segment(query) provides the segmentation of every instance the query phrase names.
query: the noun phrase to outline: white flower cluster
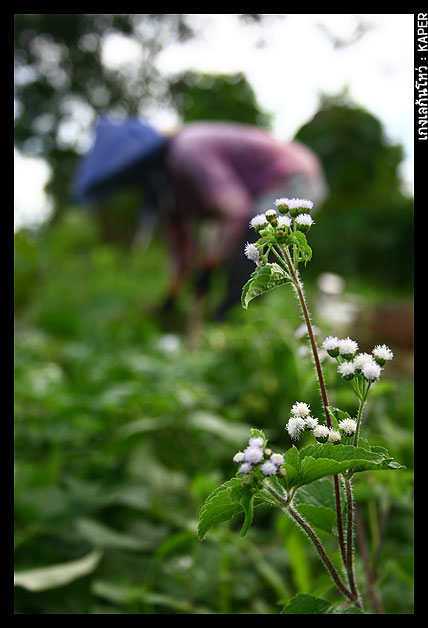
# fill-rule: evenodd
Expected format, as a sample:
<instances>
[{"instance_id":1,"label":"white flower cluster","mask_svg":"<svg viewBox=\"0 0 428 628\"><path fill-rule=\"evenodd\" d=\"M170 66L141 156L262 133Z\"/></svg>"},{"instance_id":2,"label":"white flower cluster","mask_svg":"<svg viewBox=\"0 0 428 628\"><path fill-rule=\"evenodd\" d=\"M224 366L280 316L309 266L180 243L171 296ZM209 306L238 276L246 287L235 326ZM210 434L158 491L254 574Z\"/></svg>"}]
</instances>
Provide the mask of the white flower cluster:
<instances>
[{"instance_id":1,"label":"white flower cluster","mask_svg":"<svg viewBox=\"0 0 428 628\"><path fill-rule=\"evenodd\" d=\"M309 230L314 223L313 219L310 215L310 212L313 207L313 202L307 199L287 198L279 198L274 201L274 203L280 213L284 215L289 214L286 218L294 217L297 229L304 232Z\"/></svg>"},{"instance_id":2,"label":"white flower cluster","mask_svg":"<svg viewBox=\"0 0 428 628\"><path fill-rule=\"evenodd\" d=\"M313 202L309 200L292 198L293 199L285 198L276 199L274 203L281 212L297 210L301 210L301 213L305 212L309 212L313 207Z\"/></svg>"},{"instance_id":3,"label":"white flower cluster","mask_svg":"<svg viewBox=\"0 0 428 628\"><path fill-rule=\"evenodd\" d=\"M318 419L310 416L310 409L309 405L303 402L296 402L293 406L291 412L291 416L285 428L292 440L299 440L303 434L305 430L311 431L313 435L319 442L323 443L327 442L332 443L336 443L341 441L342 434L345 436L351 436L355 433L357 425L356 421L352 419L344 419L338 423L339 431L333 429L318 423Z\"/></svg>"},{"instance_id":4,"label":"white flower cluster","mask_svg":"<svg viewBox=\"0 0 428 628\"><path fill-rule=\"evenodd\" d=\"M393 358L393 352L385 345L378 345L373 349L371 354L365 353L357 353L358 349L357 343L349 338L341 339L332 336L328 336L322 344L322 348L326 350L329 355L337 359L343 358L344 361L339 363L338 370L339 374L345 379L350 380L360 374L369 382L374 382L379 379L384 365Z\"/></svg>"},{"instance_id":5,"label":"white flower cluster","mask_svg":"<svg viewBox=\"0 0 428 628\"><path fill-rule=\"evenodd\" d=\"M268 238L259 245L247 242L244 249L244 254L258 266L263 266L267 261L267 257L263 257L263 251L268 241L273 242L272 236L276 237L276 242L280 244L286 244L289 231L294 229L304 233L308 232L314 222L310 214L314 202L306 199L289 198L280 198L273 201L277 209L269 209L252 217L249 224L262 238Z\"/></svg>"},{"instance_id":6,"label":"white flower cluster","mask_svg":"<svg viewBox=\"0 0 428 628\"><path fill-rule=\"evenodd\" d=\"M253 244L247 242L244 249L245 254L247 258L256 263L260 260L260 253L257 247Z\"/></svg>"},{"instance_id":7,"label":"white flower cluster","mask_svg":"<svg viewBox=\"0 0 428 628\"><path fill-rule=\"evenodd\" d=\"M354 357L358 350L358 344L353 340L348 337L344 339L338 339L337 337L329 336L323 341L322 348L324 348L331 357L337 357L339 356L346 360L350 360Z\"/></svg>"},{"instance_id":8,"label":"white flower cluster","mask_svg":"<svg viewBox=\"0 0 428 628\"><path fill-rule=\"evenodd\" d=\"M285 475L285 468L281 468L284 463L284 457L281 453L276 453L266 447L266 441L261 437L254 437L249 439L248 446L242 451L237 452L232 460L239 465L238 472L244 474L250 474L254 469L258 468L264 476L281 475Z\"/></svg>"},{"instance_id":9,"label":"white flower cluster","mask_svg":"<svg viewBox=\"0 0 428 628\"><path fill-rule=\"evenodd\" d=\"M268 224L265 214L258 214L251 219L250 223L250 227L255 229L256 230L262 229L264 227Z\"/></svg>"},{"instance_id":10,"label":"white flower cluster","mask_svg":"<svg viewBox=\"0 0 428 628\"><path fill-rule=\"evenodd\" d=\"M318 424L318 419L310 416L311 412L309 405L303 402L295 402L291 410L291 416L285 428L288 432L291 439L294 440L299 440L305 430L314 430Z\"/></svg>"},{"instance_id":11,"label":"white flower cluster","mask_svg":"<svg viewBox=\"0 0 428 628\"><path fill-rule=\"evenodd\" d=\"M259 232L266 228L269 223L278 228L286 230L292 226L292 218L294 218L296 226L299 230L306 231L315 223L309 213L313 206L313 202L306 199L296 199L280 198L273 201L280 215L274 209L270 209L263 213L255 215L250 221L250 227Z\"/></svg>"}]
</instances>

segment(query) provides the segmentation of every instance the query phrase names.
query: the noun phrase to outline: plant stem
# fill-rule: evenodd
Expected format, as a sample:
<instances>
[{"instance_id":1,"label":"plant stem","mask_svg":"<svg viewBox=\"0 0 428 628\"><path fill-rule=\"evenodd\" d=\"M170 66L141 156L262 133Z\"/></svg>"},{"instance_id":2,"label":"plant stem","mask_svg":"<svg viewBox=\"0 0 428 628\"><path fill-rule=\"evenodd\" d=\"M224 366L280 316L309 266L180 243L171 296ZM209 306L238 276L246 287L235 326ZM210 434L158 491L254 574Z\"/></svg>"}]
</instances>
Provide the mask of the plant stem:
<instances>
[{"instance_id":1,"label":"plant stem","mask_svg":"<svg viewBox=\"0 0 428 628\"><path fill-rule=\"evenodd\" d=\"M358 441L361 424L361 422L363 411L365 404L367 396L368 395L361 397L360 399L357 418L357 425L354 437L353 445L358 447Z\"/></svg>"},{"instance_id":2,"label":"plant stem","mask_svg":"<svg viewBox=\"0 0 428 628\"><path fill-rule=\"evenodd\" d=\"M289 271L291 275L298 294L298 296L306 323L313 355L316 367L317 374L320 387L324 410L328 427L331 427L331 419L328 410L328 398L317 347L308 310L300 281L288 255L286 247L281 247L281 250L287 263ZM340 548L344 565L346 566L347 557L343 530L339 482L336 474L334 480L336 507L337 524Z\"/></svg>"},{"instance_id":3,"label":"plant stem","mask_svg":"<svg viewBox=\"0 0 428 628\"><path fill-rule=\"evenodd\" d=\"M290 498L287 499L279 494L269 483L266 483L266 488L283 507L283 508L297 523L307 534L312 541L320 557L331 576L334 582L342 594L350 600L354 602L356 601L355 595L348 589L342 581L335 567L326 553L319 538L312 528L291 505Z\"/></svg>"},{"instance_id":4,"label":"plant stem","mask_svg":"<svg viewBox=\"0 0 428 628\"><path fill-rule=\"evenodd\" d=\"M351 479L345 477L345 483L347 502L347 557L346 566L350 588L355 598L356 604L362 610L362 603L360 594L356 583L354 569L353 561L354 539L353 541L354 532L353 509L354 509L352 489Z\"/></svg>"},{"instance_id":5,"label":"plant stem","mask_svg":"<svg viewBox=\"0 0 428 628\"><path fill-rule=\"evenodd\" d=\"M270 249L271 250L282 264L286 269L287 271L288 269L288 268L286 264L284 263L284 259L279 255L274 246Z\"/></svg>"},{"instance_id":6,"label":"plant stem","mask_svg":"<svg viewBox=\"0 0 428 628\"><path fill-rule=\"evenodd\" d=\"M324 550L320 540L309 524L304 520L294 508L290 505L288 507L288 511L291 516L308 535L312 541L325 566L329 572L335 584L342 594L350 600L357 602L356 597L343 583L336 569Z\"/></svg>"}]
</instances>

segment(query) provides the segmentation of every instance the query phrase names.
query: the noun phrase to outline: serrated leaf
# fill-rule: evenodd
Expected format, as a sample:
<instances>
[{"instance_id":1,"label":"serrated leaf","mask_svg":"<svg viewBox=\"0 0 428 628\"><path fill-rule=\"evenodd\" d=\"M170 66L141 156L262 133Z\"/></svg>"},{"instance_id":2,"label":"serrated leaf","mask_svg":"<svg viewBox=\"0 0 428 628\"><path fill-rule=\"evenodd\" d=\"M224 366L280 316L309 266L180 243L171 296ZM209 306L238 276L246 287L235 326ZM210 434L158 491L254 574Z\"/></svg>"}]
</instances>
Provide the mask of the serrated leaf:
<instances>
[{"instance_id":1,"label":"serrated leaf","mask_svg":"<svg viewBox=\"0 0 428 628\"><path fill-rule=\"evenodd\" d=\"M368 441L360 436L358 442L358 446L369 450L369 452L372 448L369 442L370 441Z\"/></svg>"},{"instance_id":2,"label":"serrated leaf","mask_svg":"<svg viewBox=\"0 0 428 628\"><path fill-rule=\"evenodd\" d=\"M330 604L328 601L318 598L308 594L299 594L291 599L289 603L283 608L280 614L322 614L329 608Z\"/></svg>"},{"instance_id":3,"label":"serrated leaf","mask_svg":"<svg viewBox=\"0 0 428 628\"><path fill-rule=\"evenodd\" d=\"M289 464L294 467L298 472L300 468L300 458L299 451L295 445L292 446L292 447L288 449L286 453L284 458L285 462Z\"/></svg>"},{"instance_id":4,"label":"serrated leaf","mask_svg":"<svg viewBox=\"0 0 428 628\"><path fill-rule=\"evenodd\" d=\"M246 516L244 521L243 530L244 535L252 521L254 507L262 503L262 499L254 495L251 487L243 485L242 478L235 477L224 483L209 495L204 504L200 512L198 531L198 536L199 540L203 540L211 527L221 522L227 521L237 514L245 512Z\"/></svg>"},{"instance_id":5,"label":"serrated leaf","mask_svg":"<svg viewBox=\"0 0 428 628\"><path fill-rule=\"evenodd\" d=\"M361 610L355 607L349 607L342 609L331 606L328 601L308 594L298 594L283 608L280 614L364 614Z\"/></svg>"},{"instance_id":6,"label":"serrated leaf","mask_svg":"<svg viewBox=\"0 0 428 628\"><path fill-rule=\"evenodd\" d=\"M242 484L241 480L237 478L232 478L213 491L206 500L200 512L198 531L198 538L203 541L208 530L215 524L228 520L238 513L242 511L242 506L240 502L236 500L233 494L233 489Z\"/></svg>"},{"instance_id":7,"label":"serrated leaf","mask_svg":"<svg viewBox=\"0 0 428 628\"><path fill-rule=\"evenodd\" d=\"M310 483L321 478L332 475L336 475L341 472L341 464L336 460L328 458L320 458L316 459L308 455L303 461L296 486L301 486Z\"/></svg>"},{"instance_id":8,"label":"serrated leaf","mask_svg":"<svg viewBox=\"0 0 428 628\"><path fill-rule=\"evenodd\" d=\"M375 470L393 468L401 468L391 458L387 458L379 453L362 448L352 446L326 443L322 444L310 445L300 450L299 454L301 463L298 478L294 481L294 486L302 486L321 478L351 470L353 473L368 470Z\"/></svg>"},{"instance_id":9,"label":"serrated leaf","mask_svg":"<svg viewBox=\"0 0 428 628\"><path fill-rule=\"evenodd\" d=\"M284 269L276 263L270 263L257 269L252 275L250 280L243 286L241 298L242 308L247 309L251 300L284 284L290 281L288 276Z\"/></svg>"},{"instance_id":10,"label":"serrated leaf","mask_svg":"<svg viewBox=\"0 0 428 628\"><path fill-rule=\"evenodd\" d=\"M284 464L286 472L286 475L284 479L284 483L287 489L288 490L294 486L295 486L298 480L300 466L300 462L299 453L298 449L293 445L286 453L284 459Z\"/></svg>"},{"instance_id":11,"label":"serrated leaf","mask_svg":"<svg viewBox=\"0 0 428 628\"><path fill-rule=\"evenodd\" d=\"M324 613L327 614L365 614L359 608L355 607L338 608L331 607Z\"/></svg>"},{"instance_id":12,"label":"serrated leaf","mask_svg":"<svg viewBox=\"0 0 428 628\"><path fill-rule=\"evenodd\" d=\"M309 445L300 450L300 454L301 466L306 457L311 457L316 459L321 458L327 458L343 464L343 468L345 471L347 463L351 464L354 462L370 463L377 465L381 463L384 457L378 453L362 448L351 445L346 445L326 443L324 444Z\"/></svg>"}]
</instances>

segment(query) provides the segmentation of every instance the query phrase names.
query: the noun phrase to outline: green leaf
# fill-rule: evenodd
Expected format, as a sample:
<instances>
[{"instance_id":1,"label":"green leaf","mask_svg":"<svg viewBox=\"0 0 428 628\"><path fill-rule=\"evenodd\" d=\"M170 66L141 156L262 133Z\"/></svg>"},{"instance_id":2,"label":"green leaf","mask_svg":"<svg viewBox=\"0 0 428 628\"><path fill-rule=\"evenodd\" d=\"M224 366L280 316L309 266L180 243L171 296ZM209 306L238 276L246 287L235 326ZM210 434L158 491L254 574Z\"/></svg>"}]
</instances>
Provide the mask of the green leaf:
<instances>
[{"instance_id":1,"label":"green leaf","mask_svg":"<svg viewBox=\"0 0 428 628\"><path fill-rule=\"evenodd\" d=\"M242 484L242 480L238 478L233 478L226 482L216 489L209 495L201 509L199 518L198 537L201 541L204 539L208 530L214 525L223 521L227 521L242 510L241 502L236 500L233 493L233 489Z\"/></svg>"},{"instance_id":2,"label":"green leaf","mask_svg":"<svg viewBox=\"0 0 428 628\"><path fill-rule=\"evenodd\" d=\"M332 425L333 429L338 430L339 428L339 422L345 419L351 419L352 417L346 412L334 407L330 406L327 407L332 423Z\"/></svg>"},{"instance_id":3,"label":"green leaf","mask_svg":"<svg viewBox=\"0 0 428 628\"><path fill-rule=\"evenodd\" d=\"M280 614L363 614L361 610L355 607L349 607L342 609L331 606L328 601L308 594L298 594L283 608Z\"/></svg>"},{"instance_id":4,"label":"green leaf","mask_svg":"<svg viewBox=\"0 0 428 628\"><path fill-rule=\"evenodd\" d=\"M252 275L250 280L243 286L241 298L242 308L247 309L250 301L257 297L278 287L290 281L288 276L284 269L276 263L269 263L262 267L259 267Z\"/></svg>"},{"instance_id":5,"label":"green leaf","mask_svg":"<svg viewBox=\"0 0 428 628\"><path fill-rule=\"evenodd\" d=\"M294 478L292 485L289 477L288 486L303 486L321 478L351 470L353 473L368 470L376 470L392 468L402 468L401 466L383 453L349 445L331 444L322 444L310 445L299 451L300 463L300 469L297 477Z\"/></svg>"},{"instance_id":6,"label":"green leaf","mask_svg":"<svg viewBox=\"0 0 428 628\"><path fill-rule=\"evenodd\" d=\"M97 521L86 518L79 518L76 523L77 528L82 536L95 547L106 549L110 548L134 551L139 551L148 548L145 539L141 539L125 533L119 532Z\"/></svg>"},{"instance_id":7,"label":"green leaf","mask_svg":"<svg viewBox=\"0 0 428 628\"><path fill-rule=\"evenodd\" d=\"M284 459L286 463L292 466L298 471L300 470L300 458L299 451L295 445L291 445L293 446L286 452Z\"/></svg>"},{"instance_id":8,"label":"green leaf","mask_svg":"<svg viewBox=\"0 0 428 628\"><path fill-rule=\"evenodd\" d=\"M254 511L254 494L247 491L241 498L241 502L245 512L245 517L243 525L241 531L241 537L244 537L252 523L253 519Z\"/></svg>"},{"instance_id":9,"label":"green leaf","mask_svg":"<svg viewBox=\"0 0 428 628\"><path fill-rule=\"evenodd\" d=\"M328 406L327 408L330 415L334 416L338 422L345 419L350 419L352 418L349 413L338 408L332 406Z\"/></svg>"},{"instance_id":10,"label":"green leaf","mask_svg":"<svg viewBox=\"0 0 428 628\"><path fill-rule=\"evenodd\" d=\"M297 505L302 504L309 504L313 506L323 506L329 508L334 511L336 507L335 492L333 482L331 478L327 477L319 480L308 485L301 487L297 492L294 499L294 503Z\"/></svg>"},{"instance_id":11,"label":"green leaf","mask_svg":"<svg viewBox=\"0 0 428 628\"><path fill-rule=\"evenodd\" d=\"M342 471L341 464L336 460L328 458L321 458L317 459L310 456L307 456L302 463L297 484L295 485L300 486L310 483L318 479L328 476L337 474Z\"/></svg>"},{"instance_id":12,"label":"green leaf","mask_svg":"<svg viewBox=\"0 0 428 628\"><path fill-rule=\"evenodd\" d=\"M261 438L265 441L264 442L265 447L267 443L267 439L266 436L263 431L259 430L255 428L251 428L250 431L250 439L253 438Z\"/></svg>"},{"instance_id":13,"label":"green leaf","mask_svg":"<svg viewBox=\"0 0 428 628\"><path fill-rule=\"evenodd\" d=\"M306 521L312 526L331 534L336 523L336 514L334 510L323 506L316 506L308 504L301 504L296 508Z\"/></svg>"},{"instance_id":14,"label":"green leaf","mask_svg":"<svg viewBox=\"0 0 428 628\"><path fill-rule=\"evenodd\" d=\"M368 441L360 436L358 442L358 446L365 449L370 450L368 451L372 450L372 448L369 442L370 441ZM385 451L387 451L386 449Z\"/></svg>"},{"instance_id":15,"label":"green leaf","mask_svg":"<svg viewBox=\"0 0 428 628\"><path fill-rule=\"evenodd\" d=\"M318 598L308 594L299 594L291 599L289 603L283 608L280 614L323 614L329 608L330 604L328 601Z\"/></svg>"},{"instance_id":16,"label":"green leaf","mask_svg":"<svg viewBox=\"0 0 428 628\"><path fill-rule=\"evenodd\" d=\"M199 540L203 540L211 527L221 522L227 521L240 512L245 512L245 518L241 534L244 536L252 522L254 506L259 505L264 500L254 495L254 489L249 486L244 486L242 478L235 477L226 482L216 489L209 495L201 509L199 518L198 535Z\"/></svg>"},{"instance_id":17,"label":"green leaf","mask_svg":"<svg viewBox=\"0 0 428 628\"><path fill-rule=\"evenodd\" d=\"M248 425L240 423L232 422L211 412L203 410L199 410L191 415L188 420L188 425L193 428L212 434L230 444L238 446L248 436Z\"/></svg>"},{"instance_id":18,"label":"green leaf","mask_svg":"<svg viewBox=\"0 0 428 628\"><path fill-rule=\"evenodd\" d=\"M284 459L284 464L286 471L286 475L284 481L286 488L289 489L297 484L298 479L300 467L300 461L299 452L297 448L293 445L286 453Z\"/></svg>"},{"instance_id":19,"label":"green leaf","mask_svg":"<svg viewBox=\"0 0 428 628\"><path fill-rule=\"evenodd\" d=\"M98 565L102 556L102 552L95 550L80 559L50 566L22 571L15 573L15 586L20 586L30 591L41 591L55 588L63 586L94 571Z\"/></svg>"},{"instance_id":20,"label":"green leaf","mask_svg":"<svg viewBox=\"0 0 428 628\"><path fill-rule=\"evenodd\" d=\"M306 457L311 457L316 459L321 458L327 458L339 462L344 470L348 464L361 461L363 467L367 463L378 465L384 460L384 456L366 449L349 445L325 443L321 444L309 445L303 448L299 453L302 467Z\"/></svg>"},{"instance_id":21,"label":"green leaf","mask_svg":"<svg viewBox=\"0 0 428 628\"><path fill-rule=\"evenodd\" d=\"M312 255L312 250L308 244L305 234L299 231L295 231L287 237L285 244L288 245L292 244L297 246L301 259L306 263L311 260Z\"/></svg>"}]
</instances>

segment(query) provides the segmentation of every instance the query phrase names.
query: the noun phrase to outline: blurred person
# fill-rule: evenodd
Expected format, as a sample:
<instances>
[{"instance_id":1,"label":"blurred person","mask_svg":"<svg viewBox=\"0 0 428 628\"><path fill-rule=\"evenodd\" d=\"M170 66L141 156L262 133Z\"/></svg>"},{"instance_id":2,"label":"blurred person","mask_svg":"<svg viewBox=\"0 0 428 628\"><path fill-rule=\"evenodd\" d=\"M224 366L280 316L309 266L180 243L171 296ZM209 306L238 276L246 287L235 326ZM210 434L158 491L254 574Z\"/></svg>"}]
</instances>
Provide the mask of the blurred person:
<instances>
[{"instance_id":1,"label":"blurred person","mask_svg":"<svg viewBox=\"0 0 428 628\"><path fill-rule=\"evenodd\" d=\"M144 122L133 118L118 123L101 117L97 126L94 146L79 165L74 185L74 198L79 202L97 202L117 187L131 185L140 187L144 196L143 217L158 215L164 230L172 264L170 283L161 311L166 312L173 308L185 282L192 282L196 299L202 299L209 290L213 273L223 270L226 274L226 289L223 299L214 315L215 320L221 320L240 299L242 288L254 269L254 264L244 257L244 245L254 240L254 232L248 225L252 217L271 208L275 199L281 197L304 197L319 205L326 195L326 187L319 159L312 151L297 141L280 142L265 131L255 126L237 123L200 121L186 124L176 132L169 135L160 133Z\"/></svg>"}]
</instances>

